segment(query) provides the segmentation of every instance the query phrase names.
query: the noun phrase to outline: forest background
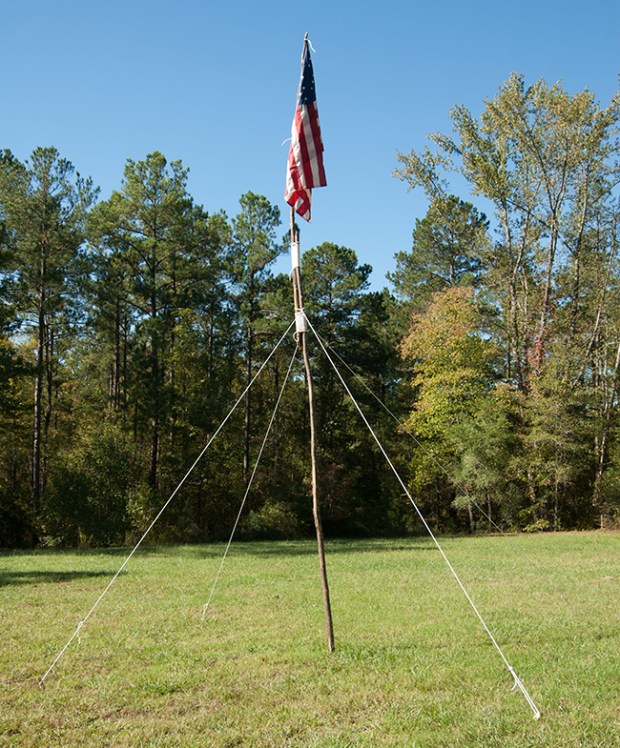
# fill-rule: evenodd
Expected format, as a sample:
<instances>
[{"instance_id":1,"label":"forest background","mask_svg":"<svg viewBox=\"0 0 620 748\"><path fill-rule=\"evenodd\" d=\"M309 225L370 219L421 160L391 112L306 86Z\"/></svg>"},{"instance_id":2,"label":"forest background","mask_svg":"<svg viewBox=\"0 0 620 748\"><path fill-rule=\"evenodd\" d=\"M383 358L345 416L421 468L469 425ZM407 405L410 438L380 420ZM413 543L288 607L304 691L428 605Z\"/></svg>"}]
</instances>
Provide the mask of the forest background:
<instances>
[{"instance_id":1,"label":"forest background","mask_svg":"<svg viewBox=\"0 0 620 748\"><path fill-rule=\"evenodd\" d=\"M620 367L618 230L619 94L604 108L588 90L574 95L541 80L529 85L515 73L476 117L463 106L451 111L452 133L432 135L429 147L400 154L395 176L427 196L428 212L415 222L411 251L396 253L390 289L369 290L370 265L360 264L355 250L328 241L303 252L302 271L307 312L433 528L438 531L539 530L612 526L620 515L619 373ZM278 259L288 251L286 221L264 195L243 193L235 217L199 205L188 191L188 167L155 151L138 161L128 160L120 187L107 199L54 148L46 146L22 161L5 149L0 162L0 546L120 544L139 537L248 385L292 321L292 293L288 274L273 271ZM318 345L311 361L316 376L320 491L325 530L333 536L405 534L418 531L411 508ZM155 528L153 540L197 543L229 534L296 346L289 334ZM302 368L295 364L249 496L240 531L246 538L303 537L310 529L307 403ZM462 185L472 197L470 203L458 194Z\"/></svg>"}]
</instances>

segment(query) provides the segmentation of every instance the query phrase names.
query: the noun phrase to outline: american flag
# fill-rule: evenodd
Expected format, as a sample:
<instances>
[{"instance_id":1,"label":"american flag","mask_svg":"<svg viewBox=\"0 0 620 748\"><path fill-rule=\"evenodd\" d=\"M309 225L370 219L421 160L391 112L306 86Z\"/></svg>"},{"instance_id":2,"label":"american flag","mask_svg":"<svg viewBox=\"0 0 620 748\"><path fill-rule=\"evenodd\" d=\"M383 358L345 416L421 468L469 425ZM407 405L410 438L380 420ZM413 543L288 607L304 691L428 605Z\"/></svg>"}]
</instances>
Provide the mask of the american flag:
<instances>
[{"instance_id":1,"label":"american flag","mask_svg":"<svg viewBox=\"0 0 620 748\"><path fill-rule=\"evenodd\" d=\"M292 136L288 159L286 182L285 200L305 220L310 221L312 188L327 185L323 163L323 146L319 121L313 70L309 48L309 41L305 37L301 65L301 78L298 93L297 104L292 126Z\"/></svg>"}]
</instances>

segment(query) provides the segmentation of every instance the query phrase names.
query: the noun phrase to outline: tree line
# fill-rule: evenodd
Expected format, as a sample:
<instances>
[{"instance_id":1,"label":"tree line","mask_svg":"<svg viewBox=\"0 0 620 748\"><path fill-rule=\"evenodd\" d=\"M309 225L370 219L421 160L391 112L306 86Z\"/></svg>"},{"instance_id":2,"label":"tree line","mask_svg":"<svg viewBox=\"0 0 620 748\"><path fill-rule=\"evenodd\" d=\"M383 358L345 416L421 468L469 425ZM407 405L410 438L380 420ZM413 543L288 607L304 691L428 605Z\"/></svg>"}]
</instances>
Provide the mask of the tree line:
<instances>
[{"instance_id":1,"label":"tree line","mask_svg":"<svg viewBox=\"0 0 620 748\"><path fill-rule=\"evenodd\" d=\"M293 316L290 277L273 272L274 262L289 249L279 210L262 195L246 192L234 217L208 211L187 192L187 167L156 152L139 161L127 160L120 187L106 200L54 147L39 148L23 163L5 149L0 161L0 546L103 544L130 542L144 531L205 444L216 438L154 529L154 541L197 542L225 537L234 523L242 496L253 480L239 531L246 538L299 537L311 531L305 381L292 333L282 337ZM619 96L602 109L589 91L572 95L541 80L527 88L521 76L513 75L476 118L463 106L452 110L453 133L432 135L432 146L400 155L396 176L425 194L429 211L415 223L411 250L396 253L391 290L369 291L370 266L360 263L354 250L327 242L304 253L301 263L307 314L433 527L440 531L541 530L611 525L620 514L620 465L618 397L620 364L618 234ZM311 358L316 381L320 495L326 533L347 535L395 534L419 531L407 499L358 416L329 360L315 343ZM467 185L475 204L452 193L451 174Z\"/></svg>"}]
</instances>

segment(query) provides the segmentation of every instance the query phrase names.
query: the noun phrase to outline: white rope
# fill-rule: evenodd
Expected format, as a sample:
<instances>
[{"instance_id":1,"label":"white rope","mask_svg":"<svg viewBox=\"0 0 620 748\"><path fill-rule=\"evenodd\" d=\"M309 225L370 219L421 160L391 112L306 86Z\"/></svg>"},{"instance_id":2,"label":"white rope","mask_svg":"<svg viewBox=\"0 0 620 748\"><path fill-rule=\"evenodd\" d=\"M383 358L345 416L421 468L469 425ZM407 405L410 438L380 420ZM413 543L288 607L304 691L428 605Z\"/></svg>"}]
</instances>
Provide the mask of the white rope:
<instances>
[{"instance_id":1,"label":"white rope","mask_svg":"<svg viewBox=\"0 0 620 748\"><path fill-rule=\"evenodd\" d=\"M418 447L452 483L488 521L501 535L505 534L502 530L485 511L464 488L437 459L417 438L409 429L369 387L364 381L343 359L331 345L326 345L339 360L362 385L367 391L415 443Z\"/></svg>"},{"instance_id":2,"label":"white rope","mask_svg":"<svg viewBox=\"0 0 620 748\"><path fill-rule=\"evenodd\" d=\"M390 409L370 388L364 381L346 362L331 345L327 344L328 348L379 404L395 421L414 442L419 448L443 473L462 493L472 504L488 521L496 529L498 533L505 536L506 534L464 488L437 459L417 438L409 429ZM529 565L539 573L543 566L532 559L528 559ZM569 604L568 600L561 590L556 590L557 595L566 603Z\"/></svg>"},{"instance_id":3,"label":"white rope","mask_svg":"<svg viewBox=\"0 0 620 748\"><path fill-rule=\"evenodd\" d=\"M254 465L253 471L251 475L227 544L207 601L203 606L202 613L202 621L204 619L213 597L221 575L225 561L232 543L250 491L263 454L264 449L266 444L288 380L294 363L297 356L297 346L295 348L291 361L273 411Z\"/></svg>"},{"instance_id":4,"label":"white rope","mask_svg":"<svg viewBox=\"0 0 620 748\"><path fill-rule=\"evenodd\" d=\"M541 715L538 709L512 667L454 568L442 548L393 463L359 405L327 350L307 316L306 320L320 346L372 436L420 519L473 610L492 643L514 680L515 687L519 688L533 712L535 719L539 719Z\"/></svg>"},{"instance_id":5,"label":"white rope","mask_svg":"<svg viewBox=\"0 0 620 748\"><path fill-rule=\"evenodd\" d=\"M239 397L225 418L194 461L168 499L159 511L144 533L84 618L80 621L74 632L65 645L60 651L46 672L39 680L39 684L42 688L45 681L66 650L79 633L82 628L96 609L114 583L164 512L200 461L212 443L229 419L250 388L262 372L282 342L295 323L292 322L269 355L265 360L254 377Z\"/></svg>"}]
</instances>

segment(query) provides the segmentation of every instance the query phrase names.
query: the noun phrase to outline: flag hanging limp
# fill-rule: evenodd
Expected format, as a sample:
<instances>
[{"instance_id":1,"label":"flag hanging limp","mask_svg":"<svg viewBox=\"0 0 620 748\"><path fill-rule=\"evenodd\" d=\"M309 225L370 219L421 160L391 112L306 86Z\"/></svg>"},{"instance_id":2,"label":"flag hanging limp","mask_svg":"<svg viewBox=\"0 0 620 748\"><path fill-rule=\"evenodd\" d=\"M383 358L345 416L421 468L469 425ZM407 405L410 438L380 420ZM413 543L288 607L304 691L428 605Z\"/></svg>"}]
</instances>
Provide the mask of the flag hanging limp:
<instances>
[{"instance_id":1,"label":"flag hanging limp","mask_svg":"<svg viewBox=\"0 0 620 748\"><path fill-rule=\"evenodd\" d=\"M292 136L287 165L285 200L305 220L310 221L312 188L327 185L323 162L323 145L320 127L313 70L307 36L305 37L301 65L301 76L295 113L292 126Z\"/></svg>"}]
</instances>

